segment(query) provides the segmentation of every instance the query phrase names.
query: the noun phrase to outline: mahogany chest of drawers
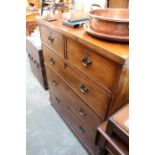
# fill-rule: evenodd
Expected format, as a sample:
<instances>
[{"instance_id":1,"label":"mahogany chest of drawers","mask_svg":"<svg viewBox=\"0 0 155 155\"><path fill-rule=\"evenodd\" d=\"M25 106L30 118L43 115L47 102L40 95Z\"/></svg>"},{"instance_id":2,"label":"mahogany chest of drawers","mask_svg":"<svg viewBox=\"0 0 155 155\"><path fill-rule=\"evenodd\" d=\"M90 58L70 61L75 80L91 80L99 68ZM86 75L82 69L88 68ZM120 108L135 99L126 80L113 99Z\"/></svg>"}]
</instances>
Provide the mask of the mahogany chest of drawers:
<instances>
[{"instance_id":1,"label":"mahogany chest of drawers","mask_svg":"<svg viewBox=\"0 0 155 155\"><path fill-rule=\"evenodd\" d=\"M56 21L48 22L38 18L37 20L39 25L43 51L43 55L50 95L51 104L56 110L79 140L91 155L96 155L95 137L97 128L105 119L122 106L128 101L128 45L124 44L113 43L107 42L93 38L90 36L81 28L74 29L61 24L62 18L61 18Z\"/></svg>"}]
</instances>

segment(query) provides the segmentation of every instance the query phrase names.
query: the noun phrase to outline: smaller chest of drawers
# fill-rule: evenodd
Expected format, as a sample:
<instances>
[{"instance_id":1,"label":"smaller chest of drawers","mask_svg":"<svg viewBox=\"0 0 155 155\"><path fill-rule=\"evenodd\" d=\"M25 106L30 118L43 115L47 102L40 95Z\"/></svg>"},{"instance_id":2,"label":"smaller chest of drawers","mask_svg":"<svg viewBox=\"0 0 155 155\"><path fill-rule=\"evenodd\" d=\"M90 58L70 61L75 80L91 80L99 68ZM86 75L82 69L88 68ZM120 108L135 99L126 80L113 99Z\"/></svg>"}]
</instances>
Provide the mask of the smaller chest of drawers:
<instances>
[{"instance_id":1,"label":"smaller chest of drawers","mask_svg":"<svg viewBox=\"0 0 155 155\"><path fill-rule=\"evenodd\" d=\"M96 143L98 146L99 150L98 155L107 154L125 155L128 155L129 153L129 125L128 127L129 121L128 123L129 115L129 105L127 104L122 108L120 109L114 114L109 118L105 127L105 123L101 124L98 128L97 136L96 139Z\"/></svg>"},{"instance_id":2,"label":"smaller chest of drawers","mask_svg":"<svg viewBox=\"0 0 155 155\"><path fill-rule=\"evenodd\" d=\"M46 91L48 88L46 75L45 71L45 67L43 57L43 52L41 46L41 42L39 38L38 39L39 35L36 35L32 36L28 36L26 39L26 49L30 65L31 69L32 72L42 86Z\"/></svg>"}]
</instances>

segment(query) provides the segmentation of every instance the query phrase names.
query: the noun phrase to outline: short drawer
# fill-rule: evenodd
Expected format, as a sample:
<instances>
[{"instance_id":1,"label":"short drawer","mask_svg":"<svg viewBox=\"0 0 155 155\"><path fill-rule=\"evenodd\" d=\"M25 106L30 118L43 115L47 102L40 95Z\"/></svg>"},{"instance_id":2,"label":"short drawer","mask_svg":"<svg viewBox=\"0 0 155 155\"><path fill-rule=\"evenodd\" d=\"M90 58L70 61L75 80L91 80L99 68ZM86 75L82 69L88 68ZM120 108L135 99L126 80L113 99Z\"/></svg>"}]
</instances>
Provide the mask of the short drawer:
<instances>
[{"instance_id":1,"label":"short drawer","mask_svg":"<svg viewBox=\"0 0 155 155\"><path fill-rule=\"evenodd\" d=\"M104 120L107 113L110 97L102 90L97 87L92 81L83 76L78 72L77 72L70 67L71 66L66 65L64 71L64 79L67 83L82 99Z\"/></svg>"},{"instance_id":2,"label":"short drawer","mask_svg":"<svg viewBox=\"0 0 155 155\"><path fill-rule=\"evenodd\" d=\"M70 107L65 104L59 95L55 92L50 94L51 96L51 102L52 104L60 115L62 117L69 127L78 138L81 142L91 154L92 155L96 154L95 153L96 148L95 143L95 134L84 124L77 118L71 110Z\"/></svg>"},{"instance_id":3,"label":"short drawer","mask_svg":"<svg viewBox=\"0 0 155 155\"><path fill-rule=\"evenodd\" d=\"M45 64L46 65L53 69L57 72L58 72L58 74L62 75L64 72L64 63L62 58L54 53L54 52L46 47L47 46L42 45L43 51L44 62Z\"/></svg>"},{"instance_id":4,"label":"short drawer","mask_svg":"<svg viewBox=\"0 0 155 155\"><path fill-rule=\"evenodd\" d=\"M40 26L41 38L41 40L51 48L58 54L64 57L64 40L62 35L45 27L44 26Z\"/></svg>"},{"instance_id":5,"label":"short drawer","mask_svg":"<svg viewBox=\"0 0 155 155\"><path fill-rule=\"evenodd\" d=\"M84 46L72 40L68 39L67 42L67 58L70 63L77 68L94 81L104 88L110 92L112 91L113 85L115 81L118 68L118 67L116 64L100 55L96 53Z\"/></svg>"},{"instance_id":6,"label":"short drawer","mask_svg":"<svg viewBox=\"0 0 155 155\"><path fill-rule=\"evenodd\" d=\"M95 132L96 132L97 128L101 123L103 120L99 118L95 112L85 103L84 102L79 96L72 91L70 87L65 84L60 78L60 77L57 76L54 71L53 71L47 67L46 68L46 69L48 77L48 81L50 85L50 88L51 94L54 94L54 92L59 92L59 96L61 96L61 97L65 103L66 104L73 110L77 117L78 117L86 124Z\"/></svg>"}]
</instances>

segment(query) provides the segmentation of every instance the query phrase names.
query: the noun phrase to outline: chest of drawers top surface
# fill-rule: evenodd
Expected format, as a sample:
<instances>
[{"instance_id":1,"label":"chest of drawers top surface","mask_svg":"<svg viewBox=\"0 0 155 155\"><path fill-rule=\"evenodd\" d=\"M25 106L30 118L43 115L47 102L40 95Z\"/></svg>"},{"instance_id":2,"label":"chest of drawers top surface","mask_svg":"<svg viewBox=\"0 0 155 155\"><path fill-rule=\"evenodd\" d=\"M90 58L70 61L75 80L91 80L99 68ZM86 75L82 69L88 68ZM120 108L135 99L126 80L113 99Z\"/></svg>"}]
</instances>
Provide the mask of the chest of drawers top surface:
<instances>
[{"instance_id":1,"label":"chest of drawers top surface","mask_svg":"<svg viewBox=\"0 0 155 155\"><path fill-rule=\"evenodd\" d=\"M57 19L56 21L48 22L39 17L37 17L37 22L41 25L43 25L64 35L88 47L92 50L102 55L119 64L123 64L128 57L128 44L117 43L109 42L102 40L100 40L90 36L90 35L86 33L82 27L76 28L72 28L68 26L63 25L62 22L62 21L66 19L66 17L65 15L61 17L56 17Z\"/></svg>"}]
</instances>

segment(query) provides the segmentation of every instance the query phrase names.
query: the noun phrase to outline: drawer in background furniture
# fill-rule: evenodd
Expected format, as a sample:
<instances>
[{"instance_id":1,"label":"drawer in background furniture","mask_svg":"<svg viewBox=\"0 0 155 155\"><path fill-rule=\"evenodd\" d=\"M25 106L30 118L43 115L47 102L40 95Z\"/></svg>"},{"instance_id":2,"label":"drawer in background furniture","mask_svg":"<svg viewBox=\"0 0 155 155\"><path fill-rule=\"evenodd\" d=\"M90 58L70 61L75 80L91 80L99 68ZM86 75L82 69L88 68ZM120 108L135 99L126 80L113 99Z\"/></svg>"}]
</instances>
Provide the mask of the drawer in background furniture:
<instances>
[{"instance_id":1,"label":"drawer in background furniture","mask_svg":"<svg viewBox=\"0 0 155 155\"><path fill-rule=\"evenodd\" d=\"M102 119L105 119L108 109L109 101L110 101L110 97L102 90L96 87L96 85L90 80L83 76L78 72L77 72L74 70L68 65L66 65L64 70L65 72L63 77L67 84L83 99Z\"/></svg>"},{"instance_id":2,"label":"drawer in background furniture","mask_svg":"<svg viewBox=\"0 0 155 155\"><path fill-rule=\"evenodd\" d=\"M46 75L45 68L43 60L43 53L41 49L39 47L39 49L33 45L30 39L28 38L30 37L27 37L26 42L26 48L30 64L31 68L32 71L35 76L46 91L48 88Z\"/></svg>"},{"instance_id":3,"label":"drawer in background furniture","mask_svg":"<svg viewBox=\"0 0 155 155\"><path fill-rule=\"evenodd\" d=\"M66 105L67 105L73 110L77 117L78 117L86 124L95 132L96 132L97 128L99 125L103 120L99 118L95 112L85 103L84 102L80 97L73 92L69 86L68 86L57 76L55 72L50 69L51 68L46 67L47 76L48 78L48 82L50 86L51 95L52 94L54 94L54 92L58 92L61 97L61 98Z\"/></svg>"},{"instance_id":4,"label":"drawer in background furniture","mask_svg":"<svg viewBox=\"0 0 155 155\"><path fill-rule=\"evenodd\" d=\"M37 26L37 22L35 21L29 21L31 22L27 22L26 25L27 35L29 35L30 36L33 31L34 33L34 31Z\"/></svg>"},{"instance_id":5,"label":"drawer in background furniture","mask_svg":"<svg viewBox=\"0 0 155 155\"><path fill-rule=\"evenodd\" d=\"M112 89L114 82L116 78L116 74L118 67L118 65L98 54L92 51L86 47L70 39L68 39L67 42L67 58L70 63L77 68L94 81L110 92L112 91Z\"/></svg>"},{"instance_id":6,"label":"drawer in background furniture","mask_svg":"<svg viewBox=\"0 0 155 155\"><path fill-rule=\"evenodd\" d=\"M27 22L26 25L27 26L32 27L33 28L37 26L37 22L35 21L29 21L31 22Z\"/></svg>"},{"instance_id":7,"label":"drawer in background furniture","mask_svg":"<svg viewBox=\"0 0 155 155\"><path fill-rule=\"evenodd\" d=\"M44 43L58 54L62 56L63 58L64 56L64 40L62 35L54 31L50 30L46 27L42 26L40 26L41 38L42 42Z\"/></svg>"},{"instance_id":8,"label":"drawer in background furniture","mask_svg":"<svg viewBox=\"0 0 155 155\"><path fill-rule=\"evenodd\" d=\"M69 106L68 107L58 95L57 97L57 93L53 94L52 92L51 97L51 103L60 115L65 121L69 127L82 143L90 153L92 155L96 154L95 153L96 148L95 143L95 134L88 128L87 128L85 124L84 124L74 115Z\"/></svg>"},{"instance_id":9,"label":"drawer in background furniture","mask_svg":"<svg viewBox=\"0 0 155 155\"><path fill-rule=\"evenodd\" d=\"M30 54L29 52L28 55L29 60L31 68L31 69L34 75L38 80L44 89L47 90L48 88L46 76L45 67L43 66L41 66L40 62L35 60Z\"/></svg>"},{"instance_id":10,"label":"drawer in background furniture","mask_svg":"<svg viewBox=\"0 0 155 155\"><path fill-rule=\"evenodd\" d=\"M64 63L62 58L54 53L53 51L46 47L47 46L42 45L43 51L44 62L45 64L46 65L53 69L57 72L59 73L57 74L63 75L64 71Z\"/></svg>"}]
</instances>

